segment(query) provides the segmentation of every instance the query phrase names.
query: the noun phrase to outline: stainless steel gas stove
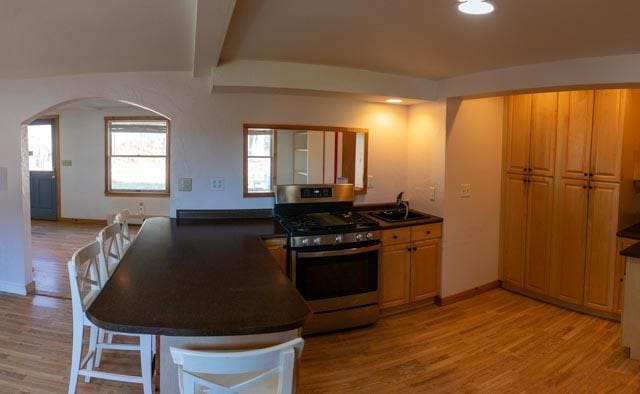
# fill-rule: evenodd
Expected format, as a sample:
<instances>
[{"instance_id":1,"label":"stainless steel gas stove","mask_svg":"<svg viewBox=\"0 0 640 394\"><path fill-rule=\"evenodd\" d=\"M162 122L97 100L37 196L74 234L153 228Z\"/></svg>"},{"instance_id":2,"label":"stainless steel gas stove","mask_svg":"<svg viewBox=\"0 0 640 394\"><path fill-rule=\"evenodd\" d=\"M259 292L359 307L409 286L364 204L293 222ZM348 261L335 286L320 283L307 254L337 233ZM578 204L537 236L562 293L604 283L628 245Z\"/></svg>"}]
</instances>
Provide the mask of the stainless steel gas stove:
<instances>
[{"instance_id":1,"label":"stainless steel gas stove","mask_svg":"<svg viewBox=\"0 0 640 394\"><path fill-rule=\"evenodd\" d=\"M378 301L380 230L376 221L353 211L354 185L279 185L277 189L274 211L275 217L288 233L288 274L313 311L313 315L304 326L304 334L319 333L374 323L379 317Z\"/></svg>"}]
</instances>

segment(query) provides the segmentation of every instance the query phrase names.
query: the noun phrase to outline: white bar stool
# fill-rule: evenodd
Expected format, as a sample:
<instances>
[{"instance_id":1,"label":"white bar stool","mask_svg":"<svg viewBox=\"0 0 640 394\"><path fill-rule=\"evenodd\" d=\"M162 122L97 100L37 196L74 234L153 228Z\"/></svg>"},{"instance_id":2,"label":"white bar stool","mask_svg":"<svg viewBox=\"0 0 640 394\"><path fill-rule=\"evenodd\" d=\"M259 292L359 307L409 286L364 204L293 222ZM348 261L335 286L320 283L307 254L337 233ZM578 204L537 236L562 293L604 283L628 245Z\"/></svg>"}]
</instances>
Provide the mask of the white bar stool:
<instances>
[{"instance_id":1,"label":"white bar stool","mask_svg":"<svg viewBox=\"0 0 640 394\"><path fill-rule=\"evenodd\" d=\"M68 264L68 268L72 300L73 330L72 355L68 393L72 394L76 392L78 376L84 376L87 383L93 378L143 384L144 394L152 394L151 350L152 335L131 335L139 337L140 345L110 344L99 343L98 338L99 329L86 317L86 310L100 293L103 284L100 273L100 243L94 241L75 252ZM105 372L94 370L97 346L107 349L139 351L141 360L141 376L135 376ZM85 326L90 328L89 349L85 356L81 360L84 330Z\"/></svg>"},{"instance_id":2,"label":"white bar stool","mask_svg":"<svg viewBox=\"0 0 640 394\"><path fill-rule=\"evenodd\" d=\"M114 222L121 224L122 230L122 242L123 250L126 251L130 245L134 240L133 236L130 234L129 225L130 211L127 209L122 209L115 217Z\"/></svg>"},{"instance_id":3,"label":"white bar stool","mask_svg":"<svg viewBox=\"0 0 640 394\"><path fill-rule=\"evenodd\" d=\"M294 390L294 372L296 359L301 356L305 341L299 337L288 342L267 348L244 351L223 351L193 350L170 347L173 362L179 366L179 381L181 394L190 394L202 392L231 394L247 390L251 392L266 393L291 394Z\"/></svg>"}]
</instances>

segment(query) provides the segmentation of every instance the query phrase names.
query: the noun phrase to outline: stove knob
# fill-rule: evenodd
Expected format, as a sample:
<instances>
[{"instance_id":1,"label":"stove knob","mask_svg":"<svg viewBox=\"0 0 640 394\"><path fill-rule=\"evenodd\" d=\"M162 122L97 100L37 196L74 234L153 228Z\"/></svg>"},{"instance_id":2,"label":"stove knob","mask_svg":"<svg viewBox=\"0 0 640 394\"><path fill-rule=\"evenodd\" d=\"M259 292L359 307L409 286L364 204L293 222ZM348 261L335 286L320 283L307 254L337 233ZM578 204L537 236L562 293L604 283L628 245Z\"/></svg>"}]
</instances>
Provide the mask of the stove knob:
<instances>
[{"instance_id":1,"label":"stove knob","mask_svg":"<svg viewBox=\"0 0 640 394\"><path fill-rule=\"evenodd\" d=\"M307 238L303 238L301 241L301 245L304 246L308 246L309 242L309 239Z\"/></svg>"},{"instance_id":2,"label":"stove knob","mask_svg":"<svg viewBox=\"0 0 640 394\"><path fill-rule=\"evenodd\" d=\"M359 233L358 232L355 236L355 240L358 241L362 241L363 239L363 234Z\"/></svg>"},{"instance_id":3,"label":"stove knob","mask_svg":"<svg viewBox=\"0 0 640 394\"><path fill-rule=\"evenodd\" d=\"M338 244L342 242L342 235L336 235L335 238L335 243Z\"/></svg>"},{"instance_id":4,"label":"stove knob","mask_svg":"<svg viewBox=\"0 0 640 394\"><path fill-rule=\"evenodd\" d=\"M366 233L366 238L367 240L371 240L373 238L373 234L371 232L367 232L369 233Z\"/></svg>"},{"instance_id":5,"label":"stove knob","mask_svg":"<svg viewBox=\"0 0 640 394\"><path fill-rule=\"evenodd\" d=\"M313 244L316 245L320 245L321 241L321 238L319 237L315 237L313 240Z\"/></svg>"}]
</instances>

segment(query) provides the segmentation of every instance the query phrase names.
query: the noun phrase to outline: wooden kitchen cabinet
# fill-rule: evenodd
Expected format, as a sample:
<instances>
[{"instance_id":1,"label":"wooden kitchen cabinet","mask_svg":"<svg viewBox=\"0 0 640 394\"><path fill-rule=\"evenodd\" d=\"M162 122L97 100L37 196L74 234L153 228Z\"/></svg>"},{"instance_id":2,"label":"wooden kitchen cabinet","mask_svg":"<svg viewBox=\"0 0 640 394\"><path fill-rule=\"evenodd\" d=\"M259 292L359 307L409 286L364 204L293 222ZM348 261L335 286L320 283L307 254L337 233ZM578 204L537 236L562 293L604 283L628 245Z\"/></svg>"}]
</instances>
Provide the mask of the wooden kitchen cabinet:
<instances>
[{"instance_id":1,"label":"wooden kitchen cabinet","mask_svg":"<svg viewBox=\"0 0 640 394\"><path fill-rule=\"evenodd\" d=\"M409 244L394 244L396 245L383 246L381 250L380 263L380 285L379 304L382 309L404 304L409 302L409 293L407 285L410 280L410 275L411 253Z\"/></svg>"},{"instance_id":2,"label":"wooden kitchen cabinet","mask_svg":"<svg viewBox=\"0 0 640 394\"><path fill-rule=\"evenodd\" d=\"M274 258L278 264L281 270L286 274L286 260L287 256L286 243L287 242L285 238L272 238L270 239L264 239L263 242L265 246Z\"/></svg>"},{"instance_id":3,"label":"wooden kitchen cabinet","mask_svg":"<svg viewBox=\"0 0 640 394\"><path fill-rule=\"evenodd\" d=\"M440 259L441 251L441 223L431 224L383 230L380 263L380 287L379 304L381 309L386 309L432 299L439 294Z\"/></svg>"},{"instance_id":4,"label":"wooden kitchen cabinet","mask_svg":"<svg viewBox=\"0 0 640 394\"><path fill-rule=\"evenodd\" d=\"M554 251L552 263L552 280L551 295L563 301L575 304L582 304L583 298L585 263L586 255L588 212L588 184L586 180L563 178L559 181L555 200Z\"/></svg>"},{"instance_id":5,"label":"wooden kitchen cabinet","mask_svg":"<svg viewBox=\"0 0 640 394\"><path fill-rule=\"evenodd\" d=\"M590 173L593 181L620 182L624 115L624 107L626 90L616 89L595 90L594 100L593 121L590 163Z\"/></svg>"},{"instance_id":6,"label":"wooden kitchen cabinet","mask_svg":"<svg viewBox=\"0 0 640 394\"><path fill-rule=\"evenodd\" d=\"M502 225L502 246L501 250L502 260L502 280L514 286L523 287L524 283L524 272L525 250L527 200L526 175L506 173L503 186Z\"/></svg>"},{"instance_id":7,"label":"wooden kitchen cabinet","mask_svg":"<svg viewBox=\"0 0 640 394\"><path fill-rule=\"evenodd\" d=\"M603 182L591 182L589 192L588 224L584 296L584 305L590 308L606 311L613 311L615 263L616 259L616 236L618 219L619 183Z\"/></svg>"},{"instance_id":8,"label":"wooden kitchen cabinet","mask_svg":"<svg viewBox=\"0 0 640 394\"><path fill-rule=\"evenodd\" d=\"M417 242L412 246L410 281L410 302L419 301L434 297L439 294L439 272L440 250L440 239L430 239Z\"/></svg>"},{"instance_id":9,"label":"wooden kitchen cabinet","mask_svg":"<svg viewBox=\"0 0 640 394\"><path fill-rule=\"evenodd\" d=\"M557 150L558 175L565 178L587 179L590 169L591 142L593 118L594 90L559 92Z\"/></svg>"},{"instance_id":10,"label":"wooden kitchen cabinet","mask_svg":"<svg viewBox=\"0 0 640 394\"><path fill-rule=\"evenodd\" d=\"M534 176L529 178L527 184L526 243L525 251L524 280L525 288L534 292L549 295L550 270L552 239L552 231L554 188L554 179L549 177Z\"/></svg>"},{"instance_id":11,"label":"wooden kitchen cabinet","mask_svg":"<svg viewBox=\"0 0 640 394\"><path fill-rule=\"evenodd\" d=\"M531 131L531 94L507 96L507 103L506 108L507 112L506 137L506 168L508 172L520 174L525 173L529 166L529 150Z\"/></svg>"}]
</instances>

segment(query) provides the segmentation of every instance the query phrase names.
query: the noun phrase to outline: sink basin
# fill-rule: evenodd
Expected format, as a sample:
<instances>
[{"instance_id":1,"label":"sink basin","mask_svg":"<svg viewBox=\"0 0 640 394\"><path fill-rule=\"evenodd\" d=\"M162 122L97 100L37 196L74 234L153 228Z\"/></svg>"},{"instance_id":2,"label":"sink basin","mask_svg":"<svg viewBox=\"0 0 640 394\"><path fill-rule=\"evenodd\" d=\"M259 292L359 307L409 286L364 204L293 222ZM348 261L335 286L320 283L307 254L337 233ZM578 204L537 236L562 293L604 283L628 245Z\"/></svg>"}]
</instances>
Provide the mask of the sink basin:
<instances>
[{"instance_id":1,"label":"sink basin","mask_svg":"<svg viewBox=\"0 0 640 394\"><path fill-rule=\"evenodd\" d=\"M426 219L430 217L430 215L424 214L411 210L409 210L409 214L405 220L405 213L397 210L387 210L383 211L378 211L369 214L372 216L387 222L398 222L416 220L422 219Z\"/></svg>"}]
</instances>

